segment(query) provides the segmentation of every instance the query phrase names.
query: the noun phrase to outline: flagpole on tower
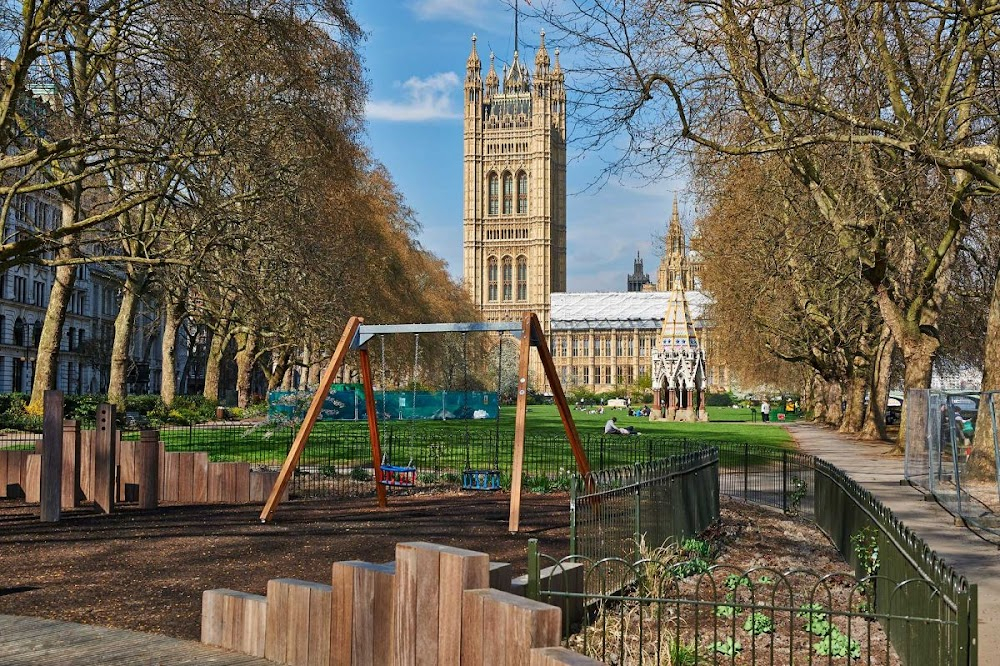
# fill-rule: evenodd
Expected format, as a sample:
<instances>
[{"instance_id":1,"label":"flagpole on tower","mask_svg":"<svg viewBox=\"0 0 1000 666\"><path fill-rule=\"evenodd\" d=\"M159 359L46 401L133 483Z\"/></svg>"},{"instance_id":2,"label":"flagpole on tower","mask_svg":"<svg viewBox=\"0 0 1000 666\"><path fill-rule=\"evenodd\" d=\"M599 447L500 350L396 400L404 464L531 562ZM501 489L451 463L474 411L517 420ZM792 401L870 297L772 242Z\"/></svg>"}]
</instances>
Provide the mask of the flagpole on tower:
<instances>
[{"instance_id":1,"label":"flagpole on tower","mask_svg":"<svg viewBox=\"0 0 1000 666\"><path fill-rule=\"evenodd\" d=\"M517 53L519 49L518 42L518 31L519 9L519 0L515 0L515 15L514 38L514 52Z\"/></svg>"}]
</instances>

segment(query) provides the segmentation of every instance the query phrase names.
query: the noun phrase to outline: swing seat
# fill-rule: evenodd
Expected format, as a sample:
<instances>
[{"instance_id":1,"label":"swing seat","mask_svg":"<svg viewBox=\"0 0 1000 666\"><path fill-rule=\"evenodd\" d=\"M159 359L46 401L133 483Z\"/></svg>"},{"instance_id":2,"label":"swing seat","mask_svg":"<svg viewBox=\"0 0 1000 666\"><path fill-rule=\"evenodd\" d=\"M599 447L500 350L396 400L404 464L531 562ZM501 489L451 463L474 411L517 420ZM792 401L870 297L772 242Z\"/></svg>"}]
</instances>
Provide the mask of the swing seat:
<instances>
[{"instance_id":1,"label":"swing seat","mask_svg":"<svg viewBox=\"0 0 1000 666\"><path fill-rule=\"evenodd\" d=\"M398 487L413 487L415 484L416 468L411 466L399 466L382 464L380 467L382 474L382 485Z\"/></svg>"},{"instance_id":2,"label":"swing seat","mask_svg":"<svg viewBox=\"0 0 1000 666\"><path fill-rule=\"evenodd\" d=\"M462 489L468 490L485 491L499 490L501 486L500 479L500 471L496 469L490 470L480 470L466 469L462 475Z\"/></svg>"}]
</instances>

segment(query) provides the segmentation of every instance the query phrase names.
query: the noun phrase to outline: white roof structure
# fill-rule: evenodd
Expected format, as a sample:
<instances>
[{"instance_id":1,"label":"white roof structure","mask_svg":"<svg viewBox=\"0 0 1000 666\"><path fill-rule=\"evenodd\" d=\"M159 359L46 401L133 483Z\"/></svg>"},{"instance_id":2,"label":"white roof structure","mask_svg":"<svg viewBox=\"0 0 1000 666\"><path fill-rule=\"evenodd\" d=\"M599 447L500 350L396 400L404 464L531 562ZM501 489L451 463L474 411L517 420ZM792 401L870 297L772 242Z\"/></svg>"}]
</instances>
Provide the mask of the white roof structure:
<instances>
[{"instance_id":1,"label":"white roof structure","mask_svg":"<svg viewBox=\"0 0 1000 666\"><path fill-rule=\"evenodd\" d=\"M553 331L619 328L632 328L661 330L672 292L579 292L575 293L551 293L550 327ZM697 291L685 291L691 317L696 328L702 328L702 314L709 299L704 293Z\"/></svg>"}]
</instances>

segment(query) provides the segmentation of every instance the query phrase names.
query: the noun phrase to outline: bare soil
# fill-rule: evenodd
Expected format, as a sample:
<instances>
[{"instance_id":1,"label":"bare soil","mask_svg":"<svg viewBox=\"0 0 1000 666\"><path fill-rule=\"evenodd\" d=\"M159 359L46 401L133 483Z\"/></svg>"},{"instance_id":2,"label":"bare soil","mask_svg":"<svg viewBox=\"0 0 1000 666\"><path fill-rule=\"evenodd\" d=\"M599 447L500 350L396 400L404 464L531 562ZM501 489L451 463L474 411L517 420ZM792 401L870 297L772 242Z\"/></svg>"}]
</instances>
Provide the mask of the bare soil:
<instances>
[{"instance_id":1,"label":"bare soil","mask_svg":"<svg viewBox=\"0 0 1000 666\"><path fill-rule=\"evenodd\" d=\"M384 562L393 560L396 542L431 541L489 553L493 561L510 561L518 572L525 571L527 538L538 538L543 551L560 556L568 553L568 498L567 494L526 495L522 501L521 534L508 534L509 494L456 492L390 498L390 509L378 510L373 497L283 503L269 524L259 523L260 506L167 506L151 512L126 507L109 517L81 511L65 514L59 524L40 524L37 507L9 500L0 501L0 614L26 615L163 634L184 639L199 639L201 594L205 589L226 588L264 595L268 579L285 577L329 583L332 562L354 560Z\"/></svg>"}]
</instances>

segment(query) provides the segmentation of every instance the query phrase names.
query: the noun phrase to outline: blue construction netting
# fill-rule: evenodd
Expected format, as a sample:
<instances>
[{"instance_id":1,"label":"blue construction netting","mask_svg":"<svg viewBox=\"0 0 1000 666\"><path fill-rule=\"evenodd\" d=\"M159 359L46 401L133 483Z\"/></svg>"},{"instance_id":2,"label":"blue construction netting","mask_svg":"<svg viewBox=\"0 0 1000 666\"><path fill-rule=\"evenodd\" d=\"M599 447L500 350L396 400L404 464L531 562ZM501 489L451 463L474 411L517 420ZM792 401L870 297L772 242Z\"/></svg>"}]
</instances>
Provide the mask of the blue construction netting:
<instances>
[{"instance_id":1,"label":"blue construction netting","mask_svg":"<svg viewBox=\"0 0 1000 666\"><path fill-rule=\"evenodd\" d=\"M497 394L493 392L471 391L375 391L378 420L442 420L465 419L496 419L498 407ZM319 420L324 421L349 420L362 420L367 418L367 408L362 389L337 386L327 395ZM305 392L272 391L268 397L268 417L273 420L280 419L297 420L301 418L311 401L314 394Z\"/></svg>"}]
</instances>

